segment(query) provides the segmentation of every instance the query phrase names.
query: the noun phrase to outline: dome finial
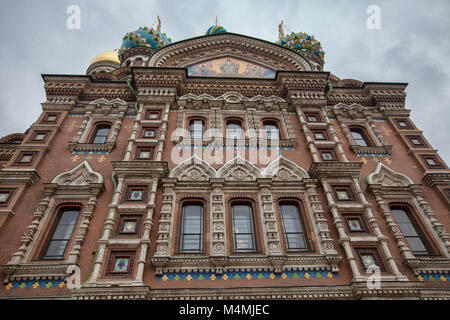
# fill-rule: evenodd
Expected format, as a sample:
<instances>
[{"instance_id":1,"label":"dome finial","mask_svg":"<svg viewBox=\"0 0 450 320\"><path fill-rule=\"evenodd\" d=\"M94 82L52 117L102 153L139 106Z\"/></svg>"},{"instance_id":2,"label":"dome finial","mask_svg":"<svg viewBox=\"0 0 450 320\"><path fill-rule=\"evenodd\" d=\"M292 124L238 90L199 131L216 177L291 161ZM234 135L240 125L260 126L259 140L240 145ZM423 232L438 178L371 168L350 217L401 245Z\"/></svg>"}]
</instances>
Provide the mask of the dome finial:
<instances>
[{"instance_id":1,"label":"dome finial","mask_svg":"<svg viewBox=\"0 0 450 320\"><path fill-rule=\"evenodd\" d=\"M283 20L282 20L278 27L279 33L279 40L281 40L285 36L283 28Z\"/></svg>"},{"instance_id":2,"label":"dome finial","mask_svg":"<svg viewBox=\"0 0 450 320\"><path fill-rule=\"evenodd\" d=\"M161 21L159 15L157 15L157 22L158 20L157 25L157 31L160 32L161 32Z\"/></svg>"},{"instance_id":3,"label":"dome finial","mask_svg":"<svg viewBox=\"0 0 450 320\"><path fill-rule=\"evenodd\" d=\"M215 25L216 26L220 25L218 23L218 16L216 16Z\"/></svg>"}]
</instances>

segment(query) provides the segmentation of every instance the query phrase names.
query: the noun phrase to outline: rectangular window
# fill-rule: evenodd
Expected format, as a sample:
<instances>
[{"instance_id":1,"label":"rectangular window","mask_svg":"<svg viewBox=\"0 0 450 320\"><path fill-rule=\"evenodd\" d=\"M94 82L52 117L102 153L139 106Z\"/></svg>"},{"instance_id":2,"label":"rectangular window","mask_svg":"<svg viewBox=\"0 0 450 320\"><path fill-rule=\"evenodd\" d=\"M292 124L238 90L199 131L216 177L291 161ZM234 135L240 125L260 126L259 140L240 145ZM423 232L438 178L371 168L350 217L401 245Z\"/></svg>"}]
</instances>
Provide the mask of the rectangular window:
<instances>
[{"instance_id":1,"label":"rectangular window","mask_svg":"<svg viewBox=\"0 0 450 320\"><path fill-rule=\"evenodd\" d=\"M161 116L161 111L156 111L151 110L147 111L145 119L148 120L160 120Z\"/></svg>"},{"instance_id":2,"label":"rectangular window","mask_svg":"<svg viewBox=\"0 0 450 320\"><path fill-rule=\"evenodd\" d=\"M321 122L321 118L319 114L317 113L305 113L305 115L307 122L312 122L314 123Z\"/></svg>"},{"instance_id":3,"label":"rectangular window","mask_svg":"<svg viewBox=\"0 0 450 320\"><path fill-rule=\"evenodd\" d=\"M118 223L117 233L115 234L120 235L138 235L139 233L140 226L141 216L127 215L120 215Z\"/></svg>"},{"instance_id":4,"label":"rectangular window","mask_svg":"<svg viewBox=\"0 0 450 320\"><path fill-rule=\"evenodd\" d=\"M428 246L417 227L410 218L410 213L406 210L402 208L391 208L391 211L398 225L410 247L414 254L419 255L425 255L429 254L427 247Z\"/></svg>"},{"instance_id":5,"label":"rectangular window","mask_svg":"<svg viewBox=\"0 0 450 320\"><path fill-rule=\"evenodd\" d=\"M49 131L35 131L32 136L30 140L33 142L44 142L47 138L47 134L48 136Z\"/></svg>"},{"instance_id":6,"label":"rectangular window","mask_svg":"<svg viewBox=\"0 0 450 320\"><path fill-rule=\"evenodd\" d=\"M376 248L355 248L360 264L362 268L363 272L367 273L369 268L370 267L374 265L378 267L379 267L382 272L386 271L383 263L380 257Z\"/></svg>"},{"instance_id":7,"label":"rectangular window","mask_svg":"<svg viewBox=\"0 0 450 320\"><path fill-rule=\"evenodd\" d=\"M231 206L232 212L232 226L234 242L234 252L256 252L256 244L253 217L252 207L250 205L240 204L236 204Z\"/></svg>"},{"instance_id":8,"label":"rectangular window","mask_svg":"<svg viewBox=\"0 0 450 320\"><path fill-rule=\"evenodd\" d=\"M106 274L108 276L113 276L126 277L131 276L135 257L135 251L122 251L124 252L116 251L112 251L110 255L108 266Z\"/></svg>"},{"instance_id":9,"label":"rectangular window","mask_svg":"<svg viewBox=\"0 0 450 320\"><path fill-rule=\"evenodd\" d=\"M315 140L329 140L327 133L327 131L323 129L313 129L312 132L314 136Z\"/></svg>"},{"instance_id":10,"label":"rectangular window","mask_svg":"<svg viewBox=\"0 0 450 320\"><path fill-rule=\"evenodd\" d=\"M427 146L425 142L424 141L421 136L413 135L407 135L406 137L412 146L417 147L423 147Z\"/></svg>"},{"instance_id":11,"label":"rectangular window","mask_svg":"<svg viewBox=\"0 0 450 320\"><path fill-rule=\"evenodd\" d=\"M414 129L413 125L411 123L408 119L404 118L395 118L397 119L393 119L399 129Z\"/></svg>"},{"instance_id":12,"label":"rectangular window","mask_svg":"<svg viewBox=\"0 0 450 320\"><path fill-rule=\"evenodd\" d=\"M12 198L13 195L16 189L11 189L7 188L9 189L0 189L0 206L7 206Z\"/></svg>"},{"instance_id":13,"label":"rectangular window","mask_svg":"<svg viewBox=\"0 0 450 320\"><path fill-rule=\"evenodd\" d=\"M139 147L138 149L137 147L136 158L138 160L152 160L153 158L154 147Z\"/></svg>"},{"instance_id":14,"label":"rectangular window","mask_svg":"<svg viewBox=\"0 0 450 320\"><path fill-rule=\"evenodd\" d=\"M335 199L338 201L356 201L356 199L353 192L351 187L349 186L332 186L332 187L334 191Z\"/></svg>"},{"instance_id":15,"label":"rectangular window","mask_svg":"<svg viewBox=\"0 0 450 320\"><path fill-rule=\"evenodd\" d=\"M359 214L343 214L343 216L347 224L348 230L351 233L366 233L367 231L363 216Z\"/></svg>"},{"instance_id":16,"label":"rectangular window","mask_svg":"<svg viewBox=\"0 0 450 320\"><path fill-rule=\"evenodd\" d=\"M141 202L146 201L147 189L147 187L143 186L128 186L127 189L126 197L126 201L132 201Z\"/></svg>"},{"instance_id":17,"label":"rectangular window","mask_svg":"<svg viewBox=\"0 0 450 320\"><path fill-rule=\"evenodd\" d=\"M22 151L16 159L14 163L14 165L31 165L33 162L37 154L37 152L33 151Z\"/></svg>"},{"instance_id":18,"label":"rectangular window","mask_svg":"<svg viewBox=\"0 0 450 320\"><path fill-rule=\"evenodd\" d=\"M143 128L141 137L144 138L149 138L153 139L157 137L157 132L158 128Z\"/></svg>"},{"instance_id":19,"label":"rectangular window","mask_svg":"<svg viewBox=\"0 0 450 320\"><path fill-rule=\"evenodd\" d=\"M55 123L57 120L60 114L61 113L46 113L43 118L42 122L51 123Z\"/></svg>"},{"instance_id":20,"label":"rectangular window","mask_svg":"<svg viewBox=\"0 0 450 320\"><path fill-rule=\"evenodd\" d=\"M285 236L287 251L307 251L308 249L305 233L299 211L298 206L294 204L280 204L280 208L283 224Z\"/></svg>"},{"instance_id":21,"label":"rectangular window","mask_svg":"<svg viewBox=\"0 0 450 320\"><path fill-rule=\"evenodd\" d=\"M422 155L424 154L420 155L420 156L424 162L427 167L427 168L434 169L440 169L444 168L444 167L440 161L438 159L436 155Z\"/></svg>"},{"instance_id":22,"label":"rectangular window","mask_svg":"<svg viewBox=\"0 0 450 320\"><path fill-rule=\"evenodd\" d=\"M319 152L323 161L337 161L337 158L335 153L333 149L318 149Z\"/></svg>"},{"instance_id":23,"label":"rectangular window","mask_svg":"<svg viewBox=\"0 0 450 320\"><path fill-rule=\"evenodd\" d=\"M71 238L80 210L78 209L64 209L60 214L59 220L48 244L45 252L42 258L44 260L56 260L63 259L68 244Z\"/></svg>"},{"instance_id":24,"label":"rectangular window","mask_svg":"<svg viewBox=\"0 0 450 320\"><path fill-rule=\"evenodd\" d=\"M203 224L204 226L203 217L203 205L185 204L182 208L182 213L179 251L186 253L201 253L203 250Z\"/></svg>"}]
</instances>

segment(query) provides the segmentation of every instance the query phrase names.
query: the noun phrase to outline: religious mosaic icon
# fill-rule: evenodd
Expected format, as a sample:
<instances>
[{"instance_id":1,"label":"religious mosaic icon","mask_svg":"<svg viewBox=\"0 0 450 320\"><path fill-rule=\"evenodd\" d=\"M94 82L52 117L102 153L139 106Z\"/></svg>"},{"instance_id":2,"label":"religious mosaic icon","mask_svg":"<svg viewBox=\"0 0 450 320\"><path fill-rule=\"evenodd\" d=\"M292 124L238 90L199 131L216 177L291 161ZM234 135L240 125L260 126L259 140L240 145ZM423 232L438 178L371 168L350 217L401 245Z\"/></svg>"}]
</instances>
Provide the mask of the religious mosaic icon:
<instances>
[{"instance_id":1,"label":"religious mosaic icon","mask_svg":"<svg viewBox=\"0 0 450 320\"><path fill-rule=\"evenodd\" d=\"M134 190L131 192L130 199L133 200L142 200L143 195L143 191L141 190Z\"/></svg>"},{"instance_id":2,"label":"religious mosaic icon","mask_svg":"<svg viewBox=\"0 0 450 320\"><path fill-rule=\"evenodd\" d=\"M363 229L359 220L360 219L348 219L348 224L351 231L363 231Z\"/></svg>"},{"instance_id":3,"label":"religious mosaic icon","mask_svg":"<svg viewBox=\"0 0 450 320\"><path fill-rule=\"evenodd\" d=\"M21 160L20 162L24 163L28 163L31 162L32 158L32 155L24 155Z\"/></svg>"},{"instance_id":4,"label":"religious mosaic icon","mask_svg":"<svg viewBox=\"0 0 450 320\"><path fill-rule=\"evenodd\" d=\"M129 263L129 258L116 258L113 269L114 272L127 272Z\"/></svg>"},{"instance_id":5,"label":"religious mosaic icon","mask_svg":"<svg viewBox=\"0 0 450 320\"><path fill-rule=\"evenodd\" d=\"M0 202L6 202L8 200L9 194L10 193L0 193Z\"/></svg>"},{"instance_id":6,"label":"religious mosaic icon","mask_svg":"<svg viewBox=\"0 0 450 320\"><path fill-rule=\"evenodd\" d=\"M373 255L367 254L363 254L365 255L361 255L361 259L366 269L368 269L370 266L375 265L375 261Z\"/></svg>"},{"instance_id":7,"label":"religious mosaic icon","mask_svg":"<svg viewBox=\"0 0 450 320\"><path fill-rule=\"evenodd\" d=\"M337 198L340 200L349 200L349 197L347 192L345 191L336 191Z\"/></svg>"},{"instance_id":8,"label":"religious mosaic icon","mask_svg":"<svg viewBox=\"0 0 450 320\"><path fill-rule=\"evenodd\" d=\"M122 233L123 232L130 233L134 233L136 232L136 228L137 224L136 221L125 221L123 225Z\"/></svg>"}]
</instances>

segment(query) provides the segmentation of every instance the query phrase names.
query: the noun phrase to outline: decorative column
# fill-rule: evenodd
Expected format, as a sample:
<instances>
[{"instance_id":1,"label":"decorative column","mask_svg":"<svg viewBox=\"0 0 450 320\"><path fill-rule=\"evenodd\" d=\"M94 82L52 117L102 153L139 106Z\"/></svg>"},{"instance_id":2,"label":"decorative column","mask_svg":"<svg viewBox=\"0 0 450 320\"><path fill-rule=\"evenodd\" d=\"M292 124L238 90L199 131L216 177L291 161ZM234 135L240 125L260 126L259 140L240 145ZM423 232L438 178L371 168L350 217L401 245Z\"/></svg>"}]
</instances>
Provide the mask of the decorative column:
<instances>
[{"instance_id":1,"label":"decorative column","mask_svg":"<svg viewBox=\"0 0 450 320\"><path fill-rule=\"evenodd\" d=\"M305 135L307 145L310 150L313 160L313 162L318 162L321 160L320 159L317 148L316 148L314 143L314 139L312 139L312 132L310 131L304 116L303 112L302 112L300 107L297 107L296 109L302 128L303 131Z\"/></svg>"},{"instance_id":2,"label":"decorative column","mask_svg":"<svg viewBox=\"0 0 450 320\"><path fill-rule=\"evenodd\" d=\"M162 204L161 215L159 221L158 239L156 241L156 248L155 257L169 257L171 250L171 239L170 232L172 228L173 224L174 215L173 215L175 196L174 188L175 186L175 180L166 178L167 179L163 179L164 189Z\"/></svg>"},{"instance_id":3,"label":"decorative column","mask_svg":"<svg viewBox=\"0 0 450 320\"><path fill-rule=\"evenodd\" d=\"M168 120L170 105L169 103L166 103L165 109L163 114L161 127L160 132L160 136L158 142L158 149L156 157L156 159L154 160L161 161L164 147L165 139L165 135L167 130Z\"/></svg>"},{"instance_id":4,"label":"decorative column","mask_svg":"<svg viewBox=\"0 0 450 320\"><path fill-rule=\"evenodd\" d=\"M141 103L139 106L139 110L134 120L133 127L131 130L130 138L128 140L127 148L125 152L124 159L124 161L129 161L131 158L131 156L134 144L137 137L141 120L143 111L143 106Z\"/></svg>"},{"instance_id":5,"label":"decorative column","mask_svg":"<svg viewBox=\"0 0 450 320\"><path fill-rule=\"evenodd\" d=\"M275 215L273 203L273 198L270 189L270 184L262 182L261 179L258 179L260 190L260 198L262 210L262 215L264 222L267 243L268 253L269 256L274 255L281 255L282 253L277 221Z\"/></svg>"},{"instance_id":6,"label":"decorative column","mask_svg":"<svg viewBox=\"0 0 450 320\"><path fill-rule=\"evenodd\" d=\"M225 208L224 195L222 190L224 183L224 179L215 178L211 178L212 189L211 198L211 213L210 215L212 223L211 237L212 241L211 248L211 256L227 256L227 244L226 237L227 239L225 216Z\"/></svg>"}]
</instances>

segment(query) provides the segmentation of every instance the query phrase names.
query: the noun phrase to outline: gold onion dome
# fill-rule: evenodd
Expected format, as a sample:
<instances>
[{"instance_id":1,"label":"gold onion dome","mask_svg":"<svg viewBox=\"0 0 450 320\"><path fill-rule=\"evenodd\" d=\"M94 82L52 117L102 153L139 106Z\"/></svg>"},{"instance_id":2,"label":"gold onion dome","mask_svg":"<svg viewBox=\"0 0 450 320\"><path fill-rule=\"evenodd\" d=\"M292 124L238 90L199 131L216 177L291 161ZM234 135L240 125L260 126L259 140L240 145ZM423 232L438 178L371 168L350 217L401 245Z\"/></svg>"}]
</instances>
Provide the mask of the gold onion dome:
<instances>
[{"instance_id":1,"label":"gold onion dome","mask_svg":"<svg viewBox=\"0 0 450 320\"><path fill-rule=\"evenodd\" d=\"M91 65L97 62L102 61L109 61L114 62L120 64L120 60L119 60L117 51L105 51L95 56L92 60L89 65Z\"/></svg>"}]
</instances>

